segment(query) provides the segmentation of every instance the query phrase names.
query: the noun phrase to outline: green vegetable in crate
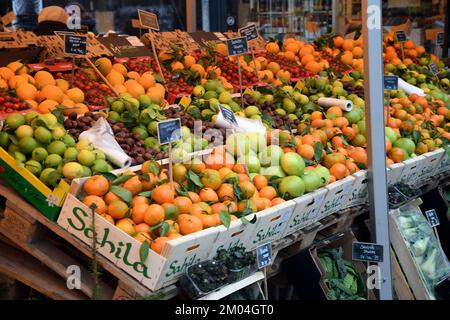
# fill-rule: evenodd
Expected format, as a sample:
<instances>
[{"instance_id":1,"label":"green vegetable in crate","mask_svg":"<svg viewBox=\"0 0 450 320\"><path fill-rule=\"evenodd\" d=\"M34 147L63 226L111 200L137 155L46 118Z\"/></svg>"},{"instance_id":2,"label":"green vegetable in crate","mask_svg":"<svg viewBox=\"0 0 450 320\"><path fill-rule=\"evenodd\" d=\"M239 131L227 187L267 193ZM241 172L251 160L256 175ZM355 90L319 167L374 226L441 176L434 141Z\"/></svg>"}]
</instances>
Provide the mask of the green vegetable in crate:
<instances>
[{"instance_id":1,"label":"green vegetable in crate","mask_svg":"<svg viewBox=\"0 0 450 320\"><path fill-rule=\"evenodd\" d=\"M325 270L325 283L329 289L328 295L327 296L328 300L364 300L366 295L366 289L359 273L354 268L351 262L347 261L342 258L343 251L341 247L336 249L332 249L322 250L318 253L321 263Z\"/></svg>"}]
</instances>

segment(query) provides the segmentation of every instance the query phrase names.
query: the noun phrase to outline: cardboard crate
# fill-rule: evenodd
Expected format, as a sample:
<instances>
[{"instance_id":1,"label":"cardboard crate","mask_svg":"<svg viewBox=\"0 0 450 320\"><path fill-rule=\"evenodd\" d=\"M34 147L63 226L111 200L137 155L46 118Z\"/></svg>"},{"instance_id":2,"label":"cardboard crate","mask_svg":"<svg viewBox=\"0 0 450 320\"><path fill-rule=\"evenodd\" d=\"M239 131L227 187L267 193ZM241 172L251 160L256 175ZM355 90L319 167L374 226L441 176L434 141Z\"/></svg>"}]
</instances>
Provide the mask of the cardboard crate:
<instances>
[{"instance_id":1,"label":"cardboard crate","mask_svg":"<svg viewBox=\"0 0 450 320\"><path fill-rule=\"evenodd\" d=\"M150 249L145 263L141 262L140 253L141 243L132 237L116 227L105 219L95 213L95 226L97 237L97 247L98 253L102 255L134 278L140 283L152 290L157 289L158 278L167 260ZM93 234L92 223L93 219L91 209L86 206L72 194L68 194L66 201L57 222L58 225L83 242L91 246L93 241Z\"/></svg>"},{"instance_id":2,"label":"cardboard crate","mask_svg":"<svg viewBox=\"0 0 450 320\"><path fill-rule=\"evenodd\" d=\"M287 201L274 207L262 211L256 214L257 218L256 227L250 240L249 249L251 250L263 244L272 242L276 240L280 239L286 228L293 212L295 205L295 201Z\"/></svg>"},{"instance_id":3,"label":"cardboard crate","mask_svg":"<svg viewBox=\"0 0 450 320\"><path fill-rule=\"evenodd\" d=\"M227 250L234 247L238 246L243 247L249 250L251 246L251 238L256 228L256 224L245 224L240 220L236 220L231 222L230 226L228 229L224 226L219 226L218 229L219 233L217 238L214 244L208 259L211 259L215 257L218 250L225 249ZM246 218L250 220L254 217L251 215Z\"/></svg>"},{"instance_id":4,"label":"cardboard crate","mask_svg":"<svg viewBox=\"0 0 450 320\"><path fill-rule=\"evenodd\" d=\"M388 186L392 186L398 183L399 182L406 164L403 163L398 163L391 165L388 169L387 174L387 178Z\"/></svg>"},{"instance_id":5,"label":"cardboard crate","mask_svg":"<svg viewBox=\"0 0 450 320\"><path fill-rule=\"evenodd\" d=\"M423 156L418 156L404 161L405 168L403 169L402 174L400 178L400 182L405 184L414 185L418 180L419 175L422 169L423 163L425 162L426 158Z\"/></svg>"},{"instance_id":6,"label":"cardboard crate","mask_svg":"<svg viewBox=\"0 0 450 320\"><path fill-rule=\"evenodd\" d=\"M367 171L361 170L352 175L355 179L354 184L349 193L343 208L348 208L356 206L361 205L368 202L368 190L367 186L368 182Z\"/></svg>"},{"instance_id":7,"label":"cardboard crate","mask_svg":"<svg viewBox=\"0 0 450 320\"><path fill-rule=\"evenodd\" d=\"M56 221L63 205L66 197L69 191L69 185L62 179L57 187L52 190L48 187L29 171L25 168L19 166L14 158L13 158L2 148L0 148L0 177L9 184L22 196L28 201L50 220Z\"/></svg>"},{"instance_id":8,"label":"cardboard crate","mask_svg":"<svg viewBox=\"0 0 450 320\"><path fill-rule=\"evenodd\" d=\"M318 216L318 220L324 218L340 210L345 203L348 194L352 187L355 181L355 177L350 176L326 186L326 188L328 191L327 195L324 200Z\"/></svg>"},{"instance_id":9,"label":"cardboard crate","mask_svg":"<svg viewBox=\"0 0 450 320\"><path fill-rule=\"evenodd\" d=\"M293 200L296 203L290 220L289 221L286 229L281 238L283 238L296 232L306 227L315 223L318 219L319 211L321 208L324 200L329 189L324 188L320 188L320 189Z\"/></svg>"},{"instance_id":10,"label":"cardboard crate","mask_svg":"<svg viewBox=\"0 0 450 320\"><path fill-rule=\"evenodd\" d=\"M422 166L420 171L418 174L418 181L423 182L433 177L434 173L439 165L441 160L443 157L445 151L443 149L439 149L432 152L429 152L423 155L425 159Z\"/></svg>"}]
</instances>

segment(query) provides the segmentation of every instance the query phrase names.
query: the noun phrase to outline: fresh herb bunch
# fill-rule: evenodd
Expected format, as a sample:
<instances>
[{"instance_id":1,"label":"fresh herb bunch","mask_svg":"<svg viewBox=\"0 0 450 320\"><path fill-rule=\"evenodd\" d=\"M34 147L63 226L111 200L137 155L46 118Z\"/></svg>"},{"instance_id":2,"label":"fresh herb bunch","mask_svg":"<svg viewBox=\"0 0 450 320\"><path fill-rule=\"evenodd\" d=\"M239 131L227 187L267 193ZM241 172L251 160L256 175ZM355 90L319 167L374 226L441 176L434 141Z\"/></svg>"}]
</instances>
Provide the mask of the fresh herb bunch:
<instances>
[{"instance_id":1,"label":"fresh herb bunch","mask_svg":"<svg viewBox=\"0 0 450 320\"><path fill-rule=\"evenodd\" d=\"M227 250L223 249L218 251L215 259L220 262L224 264L228 269L233 270L240 270L248 266L255 264L256 260L254 253L250 251L246 252L245 248L236 246Z\"/></svg>"},{"instance_id":2,"label":"fresh herb bunch","mask_svg":"<svg viewBox=\"0 0 450 320\"><path fill-rule=\"evenodd\" d=\"M213 260L198 264L194 266L189 269L189 276L193 282L197 285L200 290L206 293L214 290L226 284L228 277L228 270L226 266L222 263L218 261Z\"/></svg>"}]
</instances>

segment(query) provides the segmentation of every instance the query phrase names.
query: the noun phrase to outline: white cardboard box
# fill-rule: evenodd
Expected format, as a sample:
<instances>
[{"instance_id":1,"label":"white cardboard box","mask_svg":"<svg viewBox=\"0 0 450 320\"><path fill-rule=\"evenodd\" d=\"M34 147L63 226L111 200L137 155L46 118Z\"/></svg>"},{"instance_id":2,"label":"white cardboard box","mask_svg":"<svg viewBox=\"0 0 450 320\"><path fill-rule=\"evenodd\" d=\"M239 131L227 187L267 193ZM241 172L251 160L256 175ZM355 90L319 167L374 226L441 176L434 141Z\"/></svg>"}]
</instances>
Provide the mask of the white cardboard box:
<instances>
[{"instance_id":1,"label":"white cardboard box","mask_svg":"<svg viewBox=\"0 0 450 320\"><path fill-rule=\"evenodd\" d=\"M292 216L288 223L285 231L282 236L283 238L289 235L298 231L307 226L312 224L318 220L319 215L319 211L321 208L324 200L328 191L328 188L323 187L311 193L302 196L293 200L296 204L293 210Z\"/></svg>"},{"instance_id":2,"label":"white cardboard box","mask_svg":"<svg viewBox=\"0 0 450 320\"><path fill-rule=\"evenodd\" d=\"M340 210L345 203L346 198L347 199L349 191L350 191L355 181L355 177L349 176L341 180L335 182L327 186L328 192L323 202L323 204L319 214L319 219L324 218Z\"/></svg>"},{"instance_id":3,"label":"white cardboard box","mask_svg":"<svg viewBox=\"0 0 450 320\"><path fill-rule=\"evenodd\" d=\"M368 182L367 172L366 170L362 170L357 172L352 175L355 179L353 186L349 192L348 197L345 202L342 208L348 208L364 204L364 203L368 202L368 190L367 186Z\"/></svg>"},{"instance_id":4,"label":"white cardboard box","mask_svg":"<svg viewBox=\"0 0 450 320\"><path fill-rule=\"evenodd\" d=\"M388 186L392 186L399 182L406 164L402 163L397 163L390 166L388 171L387 172L387 178Z\"/></svg>"},{"instance_id":5,"label":"white cardboard box","mask_svg":"<svg viewBox=\"0 0 450 320\"><path fill-rule=\"evenodd\" d=\"M413 185L418 181L419 175L422 169L423 163L425 162L426 158L423 156L419 156L406 160L403 162L405 166L402 172L402 174L400 178L400 182L403 183L410 185Z\"/></svg>"},{"instance_id":6,"label":"white cardboard box","mask_svg":"<svg viewBox=\"0 0 450 320\"><path fill-rule=\"evenodd\" d=\"M439 165L441 160L442 159L444 154L444 150L443 149L439 149L432 152L429 152L423 155L425 157L425 161L424 161L420 172L418 177L419 181L424 182L429 179L433 177L434 173Z\"/></svg>"}]
</instances>

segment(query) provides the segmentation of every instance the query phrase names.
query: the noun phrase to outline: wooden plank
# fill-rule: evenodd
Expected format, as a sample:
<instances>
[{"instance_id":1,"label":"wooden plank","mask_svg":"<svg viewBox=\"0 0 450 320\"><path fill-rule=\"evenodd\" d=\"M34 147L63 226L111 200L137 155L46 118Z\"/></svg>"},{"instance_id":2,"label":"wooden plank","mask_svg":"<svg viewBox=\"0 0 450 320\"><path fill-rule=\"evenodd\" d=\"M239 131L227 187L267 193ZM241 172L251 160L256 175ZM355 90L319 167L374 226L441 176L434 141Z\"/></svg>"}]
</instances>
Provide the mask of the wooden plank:
<instances>
[{"instance_id":1,"label":"wooden plank","mask_svg":"<svg viewBox=\"0 0 450 320\"><path fill-rule=\"evenodd\" d=\"M17 212L32 217L51 231L60 237L67 241L85 255L89 257L91 256L91 248L85 244L80 240L76 238L55 223L49 220L13 190L9 187L1 183L0 184L0 195L2 195L8 199L8 206L12 208ZM125 283L129 283L134 289L139 296L147 296L153 293L152 291L146 288L133 278L121 270L120 268L113 264L103 256L99 255L97 259L100 266L111 274Z\"/></svg>"},{"instance_id":2,"label":"wooden plank","mask_svg":"<svg viewBox=\"0 0 450 320\"><path fill-rule=\"evenodd\" d=\"M17 236L17 230L12 229L8 229L8 226L17 224L8 222L8 221L20 218L16 213L9 208L5 209L6 216L0 225L0 231L14 243L19 246L29 254L40 261L64 279L66 279L69 275L67 272L68 267L74 265L80 267L81 277L81 288L80 290L88 296L92 295L94 284L89 271L80 261L73 258L62 251L45 239L37 241L36 240L31 243L27 241L23 241L24 237ZM101 281L101 286L106 299L110 299L113 294L112 290L109 286L102 282Z\"/></svg>"},{"instance_id":3,"label":"wooden plank","mask_svg":"<svg viewBox=\"0 0 450 320\"><path fill-rule=\"evenodd\" d=\"M66 285L65 281L55 274L49 269L43 266L39 261L24 253L1 243L0 244L0 272L11 278L15 279L29 286L50 298L56 300L84 300L89 299L78 290L69 290Z\"/></svg>"},{"instance_id":4,"label":"wooden plank","mask_svg":"<svg viewBox=\"0 0 450 320\"><path fill-rule=\"evenodd\" d=\"M393 281L393 286L397 296L398 300L415 300L414 296L410 288L401 268L399 264L396 256L393 250L391 248L391 258Z\"/></svg>"},{"instance_id":5,"label":"wooden plank","mask_svg":"<svg viewBox=\"0 0 450 320\"><path fill-rule=\"evenodd\" d=\"M8 238L25 243L30 242L37 240L42 237L45 232L36 221L32 221L24 215L20 215L15 213L14 211L7 207L4 211L4 218L0 222L0 229L7 230L9 235Z\"/></svg>"}]
</instances>

